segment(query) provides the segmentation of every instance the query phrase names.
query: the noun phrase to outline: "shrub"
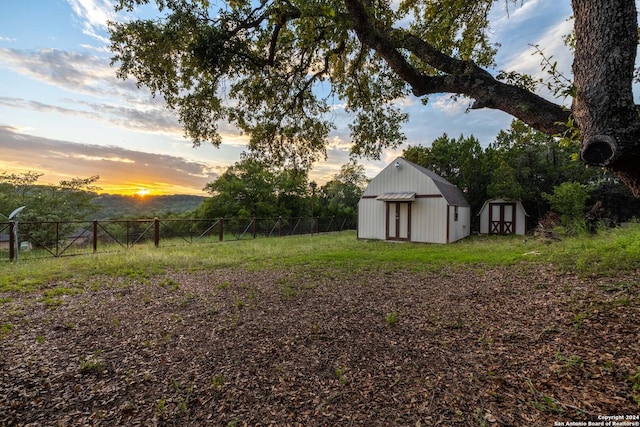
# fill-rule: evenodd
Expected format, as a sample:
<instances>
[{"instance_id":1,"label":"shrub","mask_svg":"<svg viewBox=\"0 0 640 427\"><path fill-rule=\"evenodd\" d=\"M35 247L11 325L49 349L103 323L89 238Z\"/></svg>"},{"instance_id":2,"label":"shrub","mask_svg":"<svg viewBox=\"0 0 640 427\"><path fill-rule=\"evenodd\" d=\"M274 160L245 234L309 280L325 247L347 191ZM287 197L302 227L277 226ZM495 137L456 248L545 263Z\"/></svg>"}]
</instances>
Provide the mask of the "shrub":
<instances>
[{"instance_id":1,"label":"shrub","mask_svg":"<svg viewBox=\"0 0 640 427\"><path fill-rule=\"evenodd\" d=\"M552 210L556 211L560 216L560 220L563 225L567 227L582 229L584 228L584 217L586 202L588 198L589 194L587 186L574 182L565 182L560 185L555 187L552 194L543 193L543 198L549 202Z\"/></svg>"}]
</instances>

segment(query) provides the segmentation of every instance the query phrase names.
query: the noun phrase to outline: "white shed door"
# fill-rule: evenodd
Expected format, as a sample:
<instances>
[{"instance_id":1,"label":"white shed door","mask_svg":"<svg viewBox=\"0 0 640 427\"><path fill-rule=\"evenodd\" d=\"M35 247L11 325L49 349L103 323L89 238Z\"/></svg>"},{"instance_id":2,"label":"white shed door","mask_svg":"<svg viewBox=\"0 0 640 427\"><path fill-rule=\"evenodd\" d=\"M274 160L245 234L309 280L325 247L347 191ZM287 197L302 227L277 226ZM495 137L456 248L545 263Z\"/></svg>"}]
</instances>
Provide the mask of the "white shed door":
<instances>
[{"instance_id":1,"label":"white shed door","mask_svg":"<svg viewBox=\"0 0 640 427\"><path fill-rule=\"evenodd\" d=\"M515 231L515 203L492 203L489 205L490 213L489 223L490 227L489 232L491 234L513 234Z\"/></svg>"},{"instance_id":2,"label":"white shed door","mask_svg":"<svg viewBox=\"0 0 640 427\"><path fill-rule=\"evenodd\" d=\"M387 240L410 240L411 230L411 203L391 202L386 202L387 208L386 235Z\"/></svg>"}]
</instances>

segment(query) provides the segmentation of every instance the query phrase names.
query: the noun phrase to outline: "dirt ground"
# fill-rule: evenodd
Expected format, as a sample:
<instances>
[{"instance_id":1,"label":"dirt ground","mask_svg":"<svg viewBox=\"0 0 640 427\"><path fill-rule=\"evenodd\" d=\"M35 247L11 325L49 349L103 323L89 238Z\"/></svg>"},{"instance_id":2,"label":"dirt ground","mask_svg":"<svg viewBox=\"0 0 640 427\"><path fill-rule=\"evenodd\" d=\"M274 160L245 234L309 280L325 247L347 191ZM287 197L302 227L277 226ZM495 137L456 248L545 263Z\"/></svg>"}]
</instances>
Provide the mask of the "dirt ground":
<instances>
[{"instance_id":1,"label":"dirt ground","mask_svg":"<svg viewBox=\"0 0 640 427\"><path fill-rule=\"evenodd\" d=\"M640 412L640 272L612 278L584 278L556 272L549 266L518 266L506 268L465 268L426 274L403 271L349 274L304 270L253 272L237 269L195 273L173 273L145 279L96 278L90 283L58 283L44 295L0 295L6 302L0 306L0 426L160 425L177 426L437 426L546 426L573 421L597 421L609 416L637 416Z\"/></svg>"}]
</instances>

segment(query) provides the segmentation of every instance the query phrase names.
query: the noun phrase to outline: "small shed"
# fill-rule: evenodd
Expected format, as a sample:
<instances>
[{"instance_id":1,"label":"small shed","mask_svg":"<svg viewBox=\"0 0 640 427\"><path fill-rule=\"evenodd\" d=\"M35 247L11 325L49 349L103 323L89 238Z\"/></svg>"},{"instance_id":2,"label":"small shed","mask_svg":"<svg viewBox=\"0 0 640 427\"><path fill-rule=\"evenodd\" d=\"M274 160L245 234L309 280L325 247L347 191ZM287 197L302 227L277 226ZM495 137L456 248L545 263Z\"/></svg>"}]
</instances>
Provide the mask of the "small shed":
<instances>
[{"instance_id":1,"label":"small shed","mask_svg":"<svg viewBox=\"0 0 640 427\"><path fill-rule=\"evenodd\" d=\"M80 227L71 233L67 238L64 245L74 245L78 247L85 247L92 242L92 232L88 229Z\"/></svg>"},{"instance_id":2,"label":"small shed","mask_svg":"<svg viewBox=\"0 0 640 427\"><path fill-rule=\"evenodd\" d=\"M392 162L370 181L358 204L358 238L433 243L450 243L464 238L470 235L470 206L463 194L456 186L429 170L399 157Z\"/></svg>"},{"instance_id":3,"label":"small shed","mask_svg":"<svg viewBox=\"0 0 640 427\"><path fill-rule=\"evenodd\" d=\"M9 250L11 246L11 241L10 234L0 234L0 250ZM32 246L31 242L26 241L22 241L19 248L21 250L31 250Z\"/></svg>"},{"instance_id":4,"label":"small shed","mask_svg":"<svg viewBox=\"0 0 640 427\"><path fill-rule=\"evenodd\" d=\"M495 198L485 202L478 214L480 218L480 233L485 234L508 235L508 234L525 235L527 231L527 214L520 200L509 200L502 198Z\"/></svg>"},{"instance_id":5,"label":"small shed","mask_svg":"<svg viewBox=\"0 0 640 427\"><path fill-rule=\"evenodd\" d=\"M0 234L0 249L9 249L10 247L10 235L8 234Z\"/></svg>"}]
</instances>

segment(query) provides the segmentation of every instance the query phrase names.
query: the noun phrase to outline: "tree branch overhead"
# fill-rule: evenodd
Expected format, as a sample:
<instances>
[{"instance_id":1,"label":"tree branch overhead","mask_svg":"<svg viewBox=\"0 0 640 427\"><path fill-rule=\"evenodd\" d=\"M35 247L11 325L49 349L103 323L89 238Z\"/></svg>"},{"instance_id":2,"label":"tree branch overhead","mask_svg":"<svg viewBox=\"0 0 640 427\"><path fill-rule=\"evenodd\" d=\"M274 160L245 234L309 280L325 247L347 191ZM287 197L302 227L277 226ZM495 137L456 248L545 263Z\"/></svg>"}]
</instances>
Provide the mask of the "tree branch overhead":
<instances>
[{"instance_id":1,"label":"tree branch overhead","mask_svg":"<svg viewBox=\"0 0 640 427\"><path fill-rule=\"evenodd\" d=\"M403 140L401 128L406 116L397 108L397 100L410 94L418 98L439 93L461 94L472 99L471 109L498 109L549 135L564 134L574 122L585 141L580 155L586 163L604 166L621 177L640 196L640 126L631 88L637 43L637 20L634 0L573 0L576 40L574 70L576 97L570 110L540 96L526 86L499 80L489 71L495 51L487 36L489 10L496 0L442 1L437 4L424 0L404 2L394 9L387 3L358 0L330 0L320 3L303 0L263 0L256 9L247 1L233 1L217 13L215 22L204 18L214 13L207 2L156 2L166 13L164 20L111 24L113 59L120 64L119 76L133 75L141 83L169 98L179 110L188 135L198 141L207 139L219 144L214 125L202 129L196 120L212 122L226 118L251 135L254 149L264 148L281 154L281 159L291 155L309 165L325 152L331 123L324 115L331 110L328 97L336 95L344 100L347 111L355 113L351 136L358 151L375 155ZM120 0L120 7L128 10L148 1ZM206 52L207 61L199 61L188 52ZM192 48L193 40L205 41L199 51ZM331 90L318 90L327 80ZM188 113L197 104L200 114ZM231 82L231 88L221 87L221 82ZM163 44L147 43L162 38ZM215 37L201 38L207 32Z\"/></svg>"}]
</instances>

